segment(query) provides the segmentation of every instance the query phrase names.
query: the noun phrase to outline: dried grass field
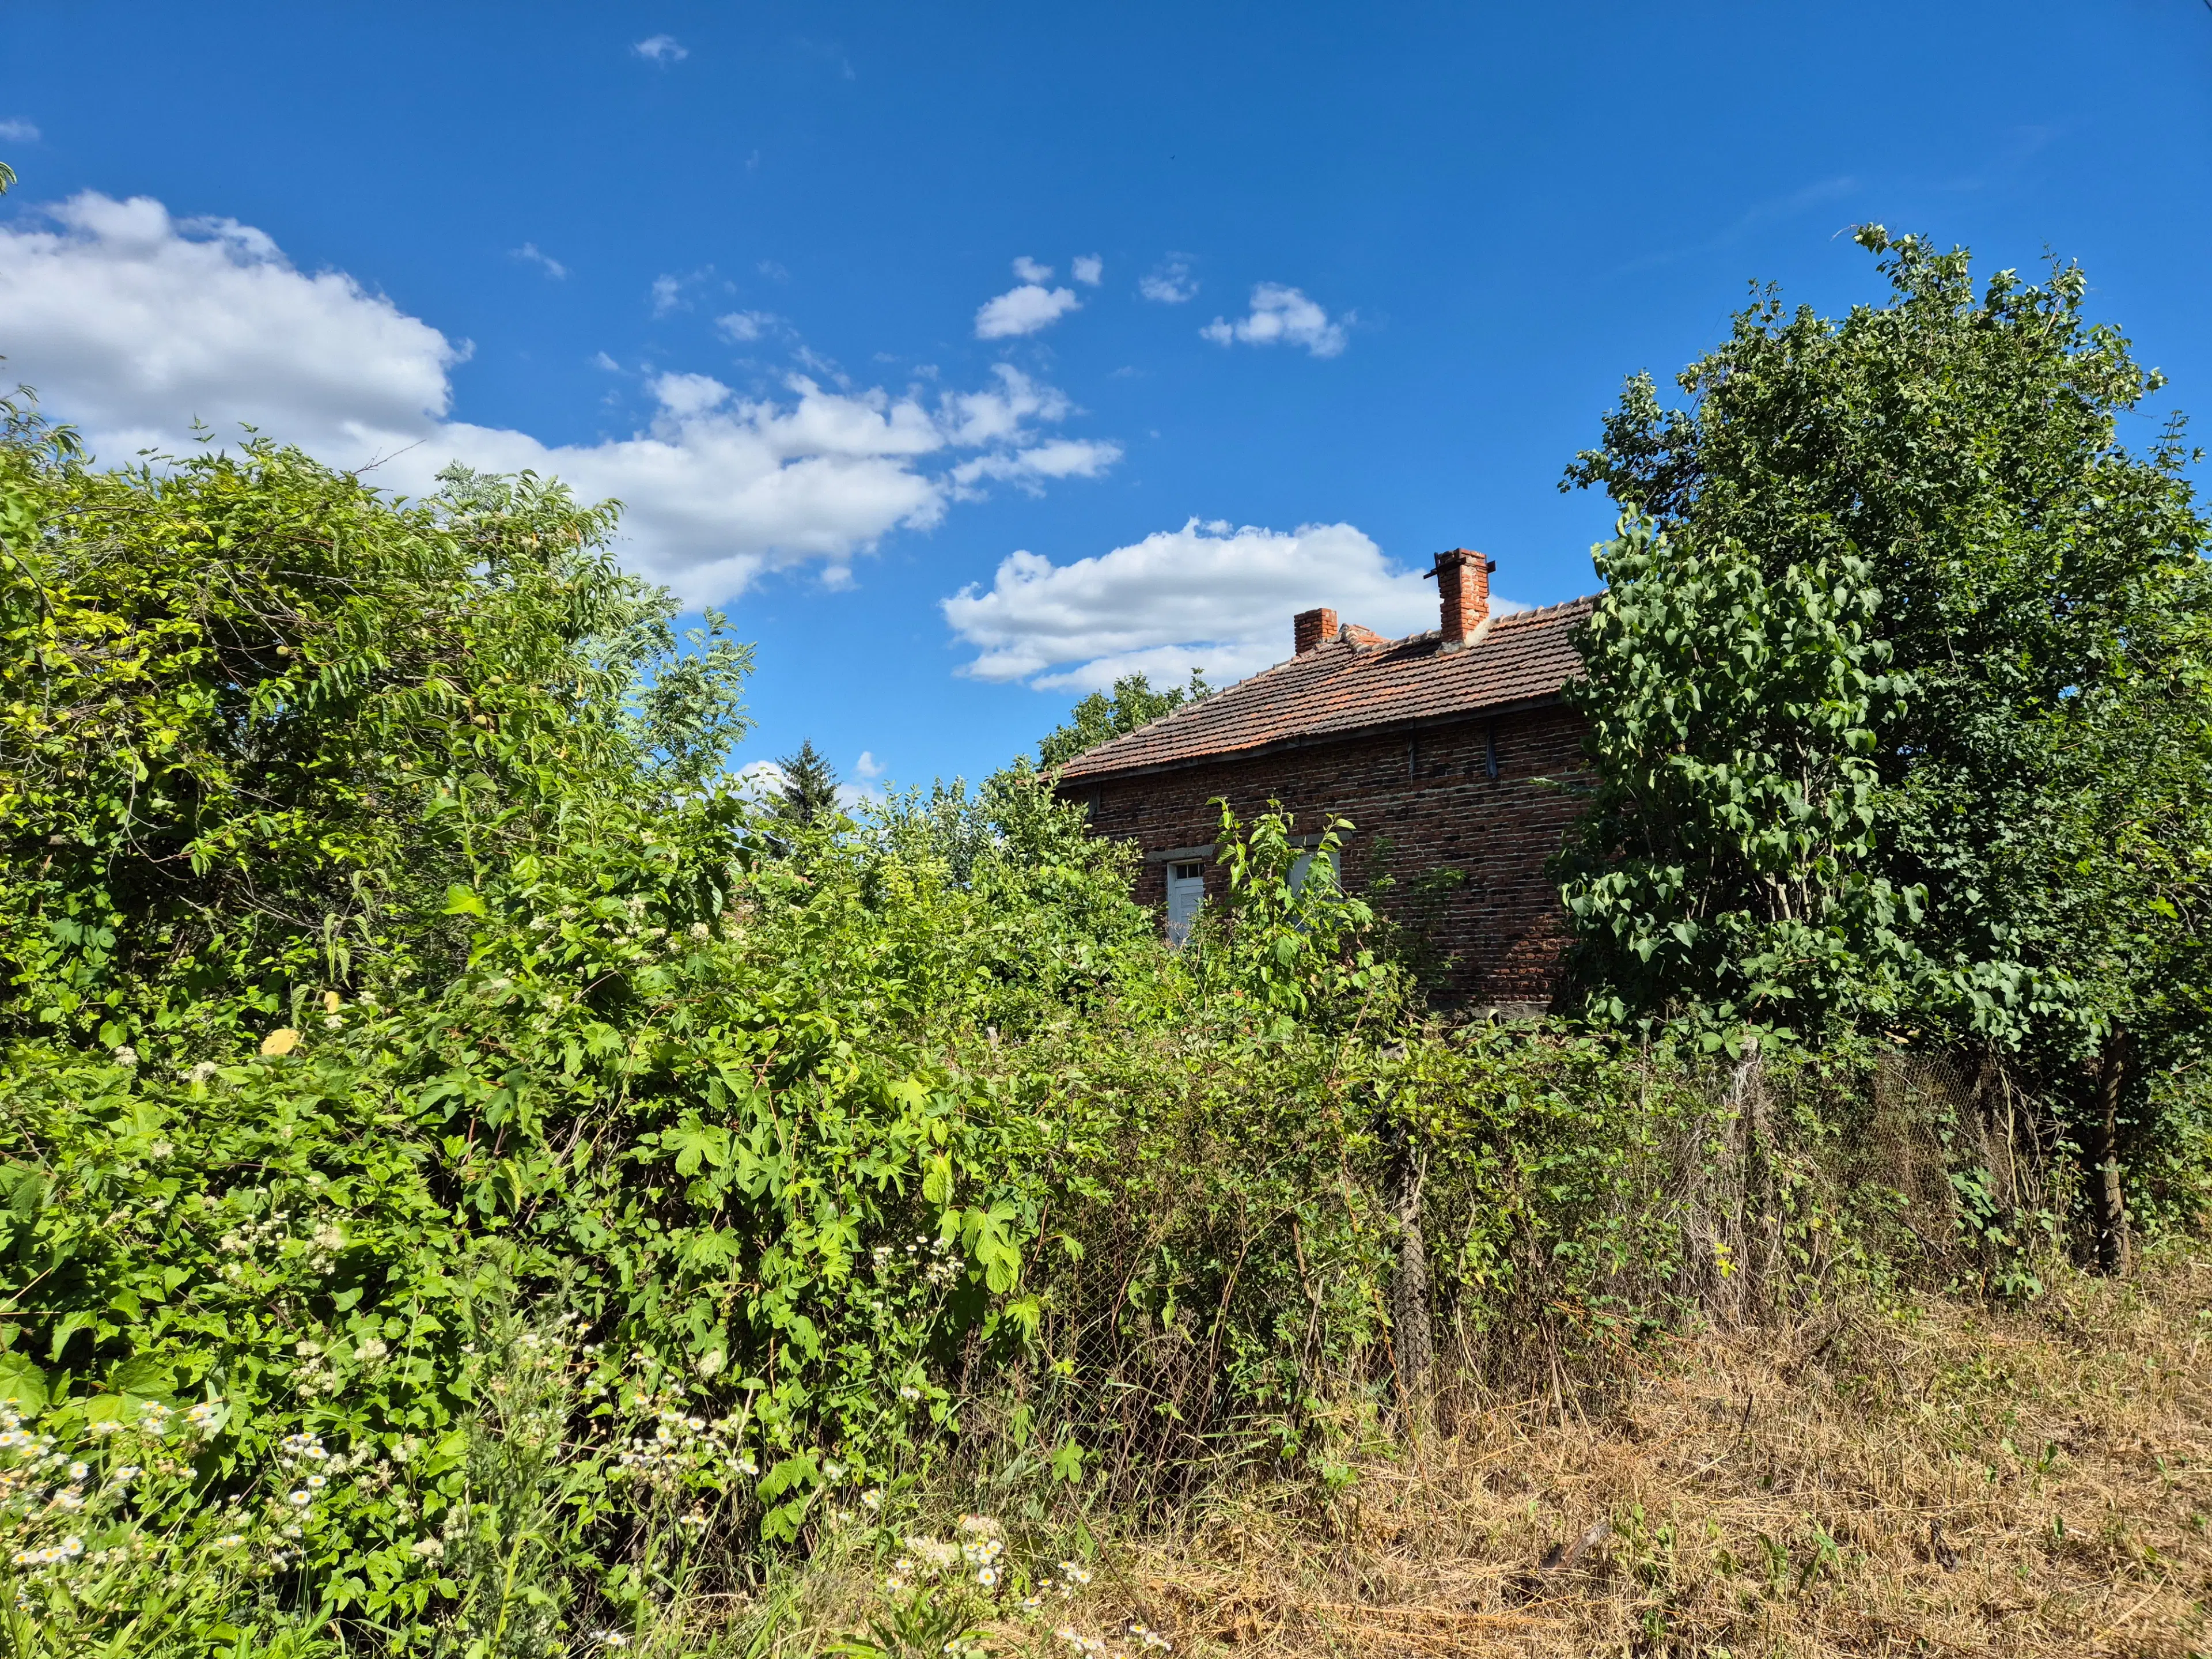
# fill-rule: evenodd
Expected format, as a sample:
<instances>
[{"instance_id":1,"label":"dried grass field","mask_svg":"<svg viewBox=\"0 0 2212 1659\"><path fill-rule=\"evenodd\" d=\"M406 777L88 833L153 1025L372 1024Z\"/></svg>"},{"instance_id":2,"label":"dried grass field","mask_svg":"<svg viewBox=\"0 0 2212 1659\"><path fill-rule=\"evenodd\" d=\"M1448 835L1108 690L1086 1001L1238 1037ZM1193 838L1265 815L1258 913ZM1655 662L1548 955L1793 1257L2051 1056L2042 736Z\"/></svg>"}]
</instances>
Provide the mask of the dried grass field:
<instances>
[{"instance_id":1,"label":"dried grass field","mask_svg":"<svg viewBox=\"0 0 2212 1659\"><path fill-rule=\"evenodd\" d=\"M1541 1400L1462 1403L1449 1431L1419 1449L1365 1462L1334 1499L1306 1487L1215 1492L1168 1532L1102 1540L1092 1583L1062 1610L1077 1636L1134 1656L1132 1621L1164 1633L1178 1654L1484 1656L2173 1656L2212 1650L2212 1260L2203 1249L2154 1252L2129 1283L2068 1274L2031 1309L2009 1311L1931 1295L1823 1314L1792 1328L1706 1333L1654 1355L1600 1406ZM793 1609L817 1633L853 1627L868 1584L857 1561L813 1577ZM1027 1655L1079 1650L1038 1624L989 1626L992 1650Z\"/></svg>"}]
</instances>

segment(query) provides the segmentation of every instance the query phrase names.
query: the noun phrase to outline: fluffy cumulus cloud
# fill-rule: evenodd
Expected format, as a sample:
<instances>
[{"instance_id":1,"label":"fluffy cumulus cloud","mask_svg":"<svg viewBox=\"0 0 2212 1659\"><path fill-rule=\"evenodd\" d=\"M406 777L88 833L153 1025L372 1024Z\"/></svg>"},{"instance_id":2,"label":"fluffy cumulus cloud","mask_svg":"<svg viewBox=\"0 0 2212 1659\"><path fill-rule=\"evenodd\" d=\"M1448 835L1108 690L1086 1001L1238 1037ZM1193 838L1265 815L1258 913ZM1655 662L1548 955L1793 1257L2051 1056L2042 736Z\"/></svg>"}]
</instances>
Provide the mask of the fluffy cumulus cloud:
<instances>
[{"instance_id":1,"label":"fluffy cumulus cloud","mask_svg":"<svg viewBox=\"0 0 2212 1659\"><path fill-rule=\"evenodd\" d=\"M1101 690L1124 674L1142 671L1158 684L1180 681L1196 667L1218 685L1243 677L1291 655L1291 619L1297 611L1326 605L1345 619L1396 637L1437 626L1437 592L1420 573L1395 565L1370 538L1349 524L1309 525L1287 532L1193 520L1176 531L1163 532L1099 556L1059 566L1032 552L1016 551L1000 562L989 589L973 585L941 603L956 636L979 653L962 672L990 681L1026 680L1041 689Z\"/></svg>"},{"instance_id":2,"label":"fluffy cumulus cloud","mask_svg":"<svg viewBox=\"0 0 2212 1659\"><path fill-rule=\"evenodd\" d=\"M641 58L663 66L681 61L689 57L689 50L667 33L658 33L636 42L632 50Z\"/></svg>"},{"instance_id":3,"label":"fluffy cumulus cloud","mask_svg":"<svg viewBox=\"0 0 2212 1659\"><path fill-rule=\"evenodd\" d=\"M52 412L79 425L96 453L118 459L143 448L187 451L195 418L228 439L245 422L343 467L369 467L387 488L421 494L450 459L487 469L558 474L587 498L622 498L628 562L697 603L732 598L764 571L817 562L832 581L848 579L851 558L896 528L930 526L988 478L1024 482L1096 474L1119 453L1044 431L1073 412L1066 397L1003 364L981 390L937 394L832 386L793 372L772 391L746 397L706 374L662 373L646 383L653 410L640 431L594 444L549 445L526 433L452 420L451 373L468 350L340 271L301 272L263 232L227 220L177 221L157 201L84 195L0 230L0 316L7 319L9 371L39 389Z\"/></svg>"},{"instance_id":4,"label":"fluffy cumulus cloud","mask_svg":"<svg viewBox=\"0 0 2212 1659\"><path fill-rule=\"evenodd\" d=\"M1097 287L1103 282L1103 258L1097 255L1076 256L1071 262L1071 272L1075 281L1087 286Z\"/></svg>"},{"instance_id":5,"label":"fluffy cumulus cloud","mask_svg":"<svg viewBox=\"0 0 2212 1659\"><path fill-rule=\"evenodd\" d=\"M1012 268L1021 285L984 303L975 314L975 334L981 340L1025 336L1042 331L1071 311L1080 308L1081 301L1072 288L1047 288L1054 270L1025 255L1012 260ZM1078 260L1079 281L1085 261Z\"/></svg>"},{"instance_id":6,"label":"fluffy cumulus cloud","mask_svg":"<svg viewBox=\"0 0 2212 1659\"><path fill-rule=\"evenodd\" d=\"M1039 284L1024 284L990 300L979 308L974 330L978 339L990 339L1023 336L1040 331L1080 306L1075 292L1064 287L1048 289Z\"/></svg>"},{"instance_id":7,"label":"fluffy cumulus cloud","mask_svg":"<svg viewBox=\"0 0 2212 1659\"><path fill-rule=\"evenodd\" d=\"M1332 357L1342 352L1347 341L1343 322L1331 319L1325 309L1296 288L1265 282L1254 288L1249 314L1233 321L1218 317L1200 331L1202 337L1224 346L1236 343L1260 345L1284 343L1302 347L1316 357Z\"/></svg>"}]
</instances>

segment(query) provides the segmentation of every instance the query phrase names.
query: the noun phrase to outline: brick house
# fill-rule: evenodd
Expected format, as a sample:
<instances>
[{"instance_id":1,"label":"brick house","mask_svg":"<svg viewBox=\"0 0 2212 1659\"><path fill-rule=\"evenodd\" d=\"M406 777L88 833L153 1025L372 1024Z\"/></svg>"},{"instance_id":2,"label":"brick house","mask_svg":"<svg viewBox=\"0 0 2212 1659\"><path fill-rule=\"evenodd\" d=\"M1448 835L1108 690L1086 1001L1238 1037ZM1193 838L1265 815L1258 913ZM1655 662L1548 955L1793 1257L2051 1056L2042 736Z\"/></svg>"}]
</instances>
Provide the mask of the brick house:
<instances>
[{"instance_id":1,"label":"brick house","mask_svg":"<svg viewBox=\"0 0 2212 1659\"><path fill-rule=\"evenodd\" d=\"M1394 641L1316 609L1294 618L1294 654L1284 662L1074 758L1056 776L1060 795L1085 805L1097 834L1136 842L1143 854L1136 896L1164 912L1170 938L1181 938L1202 898L1221 896L1226 878L1214 854L1221 797L1247 822L1273 799L1295 814L1294 829L1310 847L1328 818L1351 819L1340 863L1346 889L1361 892L1386 873L1395 880L1376 894L1377 906L1418 931L1437 956L1441 1001L1522 1016L1550 1002L1565 933L1558 891L1543 870L1578 811L1586 779L1580 752L1583 724L1560 695L1580 665L1572 636L1595 602L1589 598L1501 617L1490 613L1488 560L1456 549L1437 556L1440 628Z\"/></svg>"}]
</instances>

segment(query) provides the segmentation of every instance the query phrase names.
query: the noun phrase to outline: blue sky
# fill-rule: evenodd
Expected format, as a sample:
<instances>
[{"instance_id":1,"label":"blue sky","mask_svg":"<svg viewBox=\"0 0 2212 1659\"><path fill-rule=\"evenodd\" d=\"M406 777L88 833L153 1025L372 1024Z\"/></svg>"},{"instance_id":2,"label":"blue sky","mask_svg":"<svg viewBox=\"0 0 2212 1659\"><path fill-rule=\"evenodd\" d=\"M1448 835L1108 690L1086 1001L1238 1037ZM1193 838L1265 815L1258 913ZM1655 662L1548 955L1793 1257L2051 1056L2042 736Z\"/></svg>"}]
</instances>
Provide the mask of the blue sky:
<instances>
[{"instance_id":1,"label":"blue sky","mask_svg":"<svg viewBox=\"0 0 2212 1659\"><path fill-rule=\"evenodd\" d=\"M0 47L0 153L22 177L0 212L0 354L111 453L241 417L412 488L442 459L555 465L636 508L626 557L700 603L722 601L759 652L750 759L815 740L850 777L863 753L891 781L987 770L1035 739L1084 688L1129 665L1230 676L1288 653L1291 611L1317 602L1392 632L1424 625L1427 556L1459 544L1492 554L1502 595L1541 604L1585 592L1607 504L1554 488L1629 371L1669 373L1718 337L1753 278L1830 312L1880 292L1846 227L1868 219L1973 246L1984 267L2036 265L2046 246L2087 266L2094 313L2124 325L2185 409L2211 404L2212 10L2199 0L1932 5L1313 6L84 6L14 9Z\"/></svg>"}]
</instances>

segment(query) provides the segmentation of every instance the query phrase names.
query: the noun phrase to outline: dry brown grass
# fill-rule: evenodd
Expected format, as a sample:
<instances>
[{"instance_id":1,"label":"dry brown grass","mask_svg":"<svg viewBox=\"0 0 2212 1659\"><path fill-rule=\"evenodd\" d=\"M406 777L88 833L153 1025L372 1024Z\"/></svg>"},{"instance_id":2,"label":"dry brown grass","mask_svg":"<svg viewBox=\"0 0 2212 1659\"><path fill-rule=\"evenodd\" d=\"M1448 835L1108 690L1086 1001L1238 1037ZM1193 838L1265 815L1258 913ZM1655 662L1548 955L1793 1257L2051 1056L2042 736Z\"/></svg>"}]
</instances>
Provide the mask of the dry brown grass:
<instances>
[{"instance_id":1,"label":"dry brown grass","mask_svg":"<svg viewBox=\"0 0 2212 1659\"><path fill-rule=\"evenodd\" d=\"M2212 1650L2212 1261L2203 1249L2158 1253L2124 1285L2069 1275L2035 1309L2008 1312L1929 1296L1896 1310L1864 1306L1816 1316L1793 1329L1711 1334L1679 1342L1599 1410L1559 1419L1547 1399L1464 1413L1456 1434L1423 1450L1374 1460L1332 1501L1304 1488L1216 1495L1172 1532L1110 1543L1077 1623L1108 1636L1137 1617L1173 1636L1177 1654L1489 1656L1692 1655L2186 1655ZM1004 1651L1070 1653L1042 1632L1008 1624L997 1632Z\"/></svg>"},{"instance_id":2,"label":"dry brown grass","mask_svg":"<svg viewBox=\"0 0 2212 1659\"><path fill-rule=\"evenodd\" d=\"M1333 1505L1218 1500L1179 1535L1131 1544L1121 1556L1130 1602L1198 1653L1217 1644L1280 1654L1589 1655L2183 1654L2212 1650L2212 1259L2175 1251L2151 1260L2130 1285L2069 1277L2033 1310L2006 1313L1929 1297L1899 1312L1862 1308L1820 1316L1791 1331L1709 1335L1680 1343L1600 1414L1558 1421L1546 1404L1494 1405L1421 1455L1375 1464ZM1601 1522L1611 1528L1570 1566L1562 1559Z\"/></svg>"}]
</instances>

